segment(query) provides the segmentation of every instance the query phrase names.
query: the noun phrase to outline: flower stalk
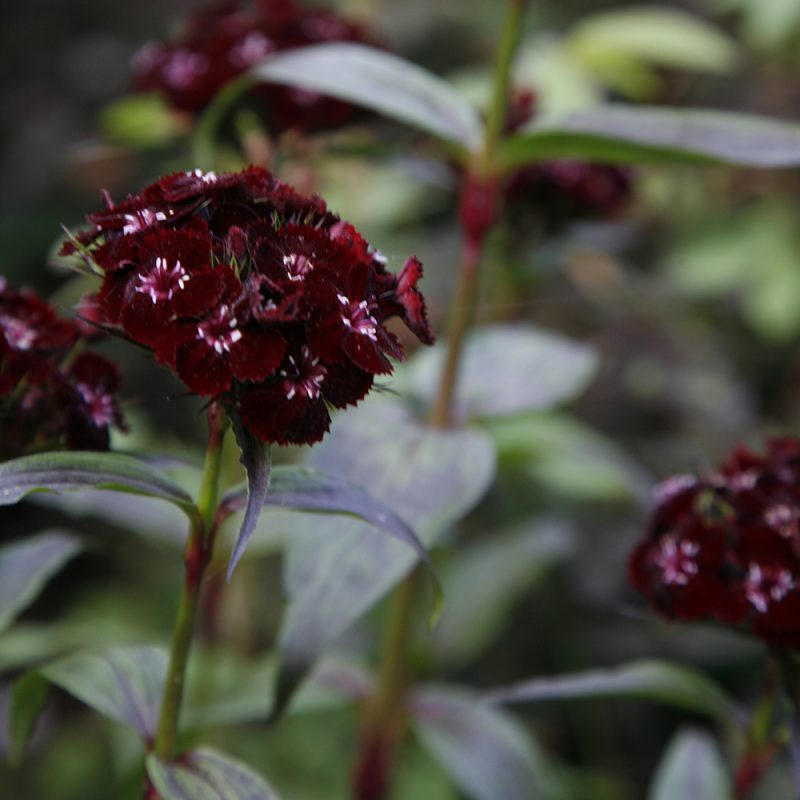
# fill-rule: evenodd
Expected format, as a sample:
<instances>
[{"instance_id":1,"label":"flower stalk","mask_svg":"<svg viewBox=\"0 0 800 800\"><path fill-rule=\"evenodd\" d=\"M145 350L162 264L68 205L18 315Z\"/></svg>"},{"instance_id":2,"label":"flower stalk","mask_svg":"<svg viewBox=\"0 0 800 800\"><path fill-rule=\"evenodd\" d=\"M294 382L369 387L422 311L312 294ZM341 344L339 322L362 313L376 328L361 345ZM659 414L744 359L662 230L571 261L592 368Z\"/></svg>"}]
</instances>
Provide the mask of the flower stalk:
<instances>
[{"instance_id":1,"label":"flower stalk","mask_svg":"<svg viewBox=\"0 0 800 800\"><path fill-rule=\"evenodd\" d=\"M521 23L528 0L509 0L496 62L492 99L487 118L483 147L474 157L467 170L461 192L459 218L463 236L463 252L458 284L451 302L447 333L447 351L437 394L430 415L430 422L434 427L445 428L450 425L453 403L464 342L475 310L482 258L487 237L496 224L499 214L501 181L499 171L497 149L502 140L510 92L511 66L519 43ZM409 683L408 654L417 579L415 571L404 579L392 598L383 650L381 655L377 688L366 709L354 782L355 800L382 800L388 792L393 754L405 724L405 695Z\"/></svg>"},{"instance_id":2,"label":"flower stalk","mask_svg":"<svg viewBox=\"0 0 800 800\"><path fill-rule=\"evenodd\" d=\"M180 713L184 690L186 669L193 633L202 579L212 553L217 526L215 522L219 493L219 482L222 448L229 421L223 409L215 403L210 406L208 414L209 436L202 481L198 501L199 517L192 524L184 555L185 577L171 649L170 658L157 731L153 745L153 752L161 758L167 760L174 757Z\"/></svg>"}]
</instances>

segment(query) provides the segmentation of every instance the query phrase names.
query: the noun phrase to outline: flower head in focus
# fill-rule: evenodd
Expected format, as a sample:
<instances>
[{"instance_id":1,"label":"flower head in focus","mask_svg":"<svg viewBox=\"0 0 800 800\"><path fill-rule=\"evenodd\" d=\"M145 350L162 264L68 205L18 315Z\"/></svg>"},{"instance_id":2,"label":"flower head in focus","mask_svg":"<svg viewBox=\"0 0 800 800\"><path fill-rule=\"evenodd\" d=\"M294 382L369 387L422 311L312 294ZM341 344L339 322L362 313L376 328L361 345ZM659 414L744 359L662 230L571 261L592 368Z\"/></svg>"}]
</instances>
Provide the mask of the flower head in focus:
<instances>
[{"instance_id":1,"label":"flower head in focus","mask_svg":"<svg viewBox=\"0 0 800 800\"><path fill-rule=\"evenodd\" d=\"M757 455L744 448L737 448L719 470L706 477L680 476L667 479L658 489L655 507L644 540L637 545L630 558L630 581L662 615L674 619L706 619L744 627L771 645L800 648L800 440L787 438L769 441L765 455Z\"/></svg>"},{"instance_id":2,"label":"flower head in focus","mask_svg":"<svg viewBox=\"0 0 800 800\"><path fill-rule=\"evenodd\" d=\"M403 358L402 343L384 324L396 316L423 342L432 343L424 301L416 286L423 270L417 258L409 259L399 274L389 272L380 253L372 249L352 226L331 213L320 198L302 196L261 168L252 167L240 173L213 174L196 171L170 175L120 203L88 216L91 227L65 250L79 249L105 275L98 297L105 325L153 352L159 362L172 368L193 393L216 399L240 415L245 425L262 440L281 444L316 442L329 429L329 407L340 408L357 403L371 389L375 376L392 372L391 358Z\"/></svg>"},{"instance_id":3,"label":"flower head in focus","mask_svg":"<svg viewBox=\"0 0 800 800\"><path fill-rule=\"evenodd\" d=\"M59 317L53 308L32 292L11 290L0 278L0 456L10 458L30 451L58 448L102 450L108 448L110 426L124 427L116 396L120 383L119 371L113 363L101 355L83 350L88 338L80 323Z\"/></svg>"},{"instance_id":4,"label":"flower head in focus","mask_svg":"<svg viewBox=\"0 0 800 800\"><path fill-rule=\"evenodd\" d=\"M196 14L187 21L182 35L167 43L151 42L141 48L133 60L133 91L161 91L174 108L193 114L201 113L223 86L271 54L313 44L342 41L374 44L360 26L342 19L330 12L307 10L292 0L259 0L250 4L228 0ZM275 85L262 85L253 90L267 111L272 129L278 131L293 129L307 132L335 128L349 121L353 114L353 106L306 90Z\"/></svg>"}]
</instances>

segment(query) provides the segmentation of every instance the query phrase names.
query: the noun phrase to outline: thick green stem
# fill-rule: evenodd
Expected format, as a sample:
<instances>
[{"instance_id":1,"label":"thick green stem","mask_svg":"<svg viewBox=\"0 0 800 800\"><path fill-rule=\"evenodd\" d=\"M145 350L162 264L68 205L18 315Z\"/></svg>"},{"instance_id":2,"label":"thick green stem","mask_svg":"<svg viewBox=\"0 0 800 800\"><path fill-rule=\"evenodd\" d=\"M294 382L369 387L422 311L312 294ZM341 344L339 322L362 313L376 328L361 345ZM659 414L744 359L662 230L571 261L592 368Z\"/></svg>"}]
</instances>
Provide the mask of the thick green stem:
<instances>
[{"instance_id":1,"label":"thick green stem","mask_svg":"<svg viewBox=\"0 0 800 800\"><path fill-rule=\"evenodd\" d=\"M202 579L212 551L216 530L214 523L219 493L219 481L222 447L228 422L225 412L214 404L208 411L209 437L202 481L198 499L199 519L192 524L184 555L185 567L185 577L172 644L167 675L153 750L161 758L167 760L174 756L188 657L192 638Z\"/></svg>"},{"instance_id":2,"label":"thick green stem","mask_svg":"<svg viewBox=\"0 0 800 800\"><path fill-rule=\"evenodd\" d=\"M496 64L492 100L487 119L484 145L468 167L462 191L460 215L464 239L462 263L457 288L451 304L447 335L447 351L436 398L431 410L430 421L436 428L449 426L464 341L475 309L481 261L486 237L497 221L500 178L497 163L497 149L502 140L509 97L511 68L520 37L521 21L528 0L508 0L507 12L501 35ZM366 712L355 779L355 796L360 800L383 798L388 790L393 750L404 725L405 695L409 680L408 651L413 615L413 601L417 583L414 572L403 581L392 598L386 635L380 661L378 684Z\"/></svg>"}]
</instances>

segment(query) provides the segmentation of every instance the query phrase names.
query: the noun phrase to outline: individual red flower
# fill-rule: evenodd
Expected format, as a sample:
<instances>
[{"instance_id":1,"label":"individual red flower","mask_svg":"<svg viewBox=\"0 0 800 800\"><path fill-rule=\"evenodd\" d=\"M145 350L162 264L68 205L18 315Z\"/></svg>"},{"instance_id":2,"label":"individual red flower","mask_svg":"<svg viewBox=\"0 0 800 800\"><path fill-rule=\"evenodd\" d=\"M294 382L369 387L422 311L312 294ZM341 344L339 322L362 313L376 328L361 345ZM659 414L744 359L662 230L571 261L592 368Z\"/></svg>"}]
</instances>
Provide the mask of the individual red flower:
<instances>
[{"instance_id":1,"label":"individual red flower","mask_svg":"<svg viewBox=\"0 0 800 800\"><path fill-rule=\"evenodd\" d=\"M669 479L661 485L645 538L633 549L628 570L631 582L661 614L674 619L709 619L744 627L770 644L798 648L800 644L800 440L787 438L770 441L763 456L741 447L736 449L717 471L707 477L681 476Z\"/></svg>"},{"instance_id":2,"label":"individual red flower","mask_svg":"<svg viewBox=\"0 0 800 800\"><path fill-rule=\"evenodd\" d=\"M319 197L303 197L261 168L252 167L242 172L217 175L198 171L170 175L116 205L107 200L107 209L87 216L92 227L66 245L66 250L80 253L105 275L97 297L106 326L153 352L158 361L172 368L193 393L217 399L238 414L260 439L281 444L317 442L329 428L329 407L343 408L364 398L376 375L392 372L391 358L403 358L403 347L384 323L397 316L425 343L433 342L422 297L416 286L423 273L420 262L411 258L398 276L388 271L380 253L372 249L354 228L330 212ZM132 225L130 216L148 224Z\"/></svg>"},{"instance_id":3,"label":"individual red flower","mask_svg":"<svg viewBox=\"0 0 800 800\"><path fill-rule=\"evenodd\" d=\"M133 61L133 90L138 91L156 90L164 93L174 108L194 114L201 112L224 85L271 54L313 44L338 41L365 42L371 41L362 28L329 12L307 10L292 0L262 0L250 4L233 0L224 2L196 14L187 21L182 35L167 43L150 42L140 49ZM307 90L273 85L262 85L253 90L266 109L273 129L279 131L294 129L309 131L335 128L348 121L353 115L352 106Z\"/></svg>"},{"instance_id":4,"label":"individual red flower","mask_svg":"<svg viewBox=\"0 0 800 800\"><path fill-rule=\"evenodd\" d=\"M0 279L0 455L5 458L21 455L32 450L51 449L65 446L71 449L108 449L110 426L125 427L115 397L120 381L117 367L102 356L89 352L75 353L87 342L80 322L60 318L46 302L31 292L16 292L8 288L4 280Z\"/></svg>"}]
</instances>

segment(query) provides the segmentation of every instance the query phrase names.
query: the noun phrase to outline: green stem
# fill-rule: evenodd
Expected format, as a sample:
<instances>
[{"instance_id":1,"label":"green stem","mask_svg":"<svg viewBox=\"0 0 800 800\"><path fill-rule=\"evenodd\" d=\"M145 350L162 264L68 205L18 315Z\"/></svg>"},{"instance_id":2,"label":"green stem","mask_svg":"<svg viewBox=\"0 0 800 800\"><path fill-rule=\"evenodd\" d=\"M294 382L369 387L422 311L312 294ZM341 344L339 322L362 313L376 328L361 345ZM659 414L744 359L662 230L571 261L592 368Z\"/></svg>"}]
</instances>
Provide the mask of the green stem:
<instances>
[{"instance_id":1,"label":"green stem","mask_svg":"<svg viewBox=\"0 0 800 800\"><path fill-rule=\"evenodd\" d=\"M447 350L440 380L439 388L430 415L430 421L433 426L443 428L449 425L452 404L457 382L459 365L465 337L469 327L474 310L483 242L467 239L464 245L463 261L456 290L452 302L447 331Z\"/></svg>"},{"instance_id":2,"label":"green stem","mask_svg":"<svg viewBox=\"0 0 800 800\"><path fill-rule=\"evenodd\" d=\"M185 577L172 644L166 682L163 695L158 726L153 746L153 752L165 761L174 757L178 726L184 688L186 668L193 632L201 584L213 547L216 530L214 523L219 494L219 481L222 447L228 422L225 412L213 403L208 412L209 436L202 481L198 499L199 519L192 523L184 555L185 567Z\"/></svg>"},{"instance_id":3,"label":"green stem","mask_svg":"<svg viewBox=\"0 0 800 800\"><path fill-rule=\"evenodd\" d=\"M491 103L487 114L481 173L485 176L492 175L496 169L497 148L503 137L510 91L510 79L513 62L520 40L523 17L529 0L509 0L505 19L499 42L498 52L495 64L494 79Z\"/></svg>"},{"instance_id":4,"label":"green stem","mask_svg":"<svg viewBox=\"0 0 800 800\"><path fill-rule=\"evenodd\" d=\"M464 237L464 248L458 285L451 304L447 335L447 351L436 398L431 411L430 421L433 426L443 428L449 425L463 345L475 308L481 261L487 235L496 222L498 182L497 149L502 140L509 94L511 67L519 41L522 18L528 0L509 0L497 57L492 100L487 119L484 146L468 169L464 182L461 220ZM392 598L386 635L380 660L378 683L366 712L356 780L356 797L366 796L359 793L359 777L381 771L381 792L387 793L391 755L403 726L405 693L409 682L408 654L416 579L413 571L400 585ZM384 758L387 762L371 768L364 760Z\"/></svg>"}]
</instances>

